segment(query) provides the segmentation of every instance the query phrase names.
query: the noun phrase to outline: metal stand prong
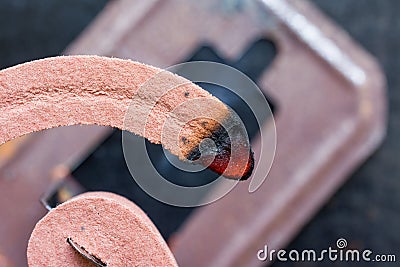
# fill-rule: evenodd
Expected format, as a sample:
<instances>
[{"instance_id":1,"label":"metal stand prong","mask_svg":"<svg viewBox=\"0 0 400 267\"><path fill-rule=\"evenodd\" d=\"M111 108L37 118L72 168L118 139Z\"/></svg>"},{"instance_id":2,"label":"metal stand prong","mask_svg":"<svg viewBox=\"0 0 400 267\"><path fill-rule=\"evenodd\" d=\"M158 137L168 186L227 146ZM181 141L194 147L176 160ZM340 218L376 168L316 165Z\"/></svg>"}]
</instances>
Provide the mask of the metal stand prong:
<instances>
[{"instance_id":1,"label":"metal stand prong","mask_svg":"<svg viewBox=\"0 0 400 267\"><path fill-rule=\"evenodd\" d=\"M67 238L67 243L73 248L80 254L85 258L89 260L97 266L102 267L107 267L107 264L106 264L98 258L90 253L84 248L75 242L70 238Z\"/></svg>"}]
</instances>

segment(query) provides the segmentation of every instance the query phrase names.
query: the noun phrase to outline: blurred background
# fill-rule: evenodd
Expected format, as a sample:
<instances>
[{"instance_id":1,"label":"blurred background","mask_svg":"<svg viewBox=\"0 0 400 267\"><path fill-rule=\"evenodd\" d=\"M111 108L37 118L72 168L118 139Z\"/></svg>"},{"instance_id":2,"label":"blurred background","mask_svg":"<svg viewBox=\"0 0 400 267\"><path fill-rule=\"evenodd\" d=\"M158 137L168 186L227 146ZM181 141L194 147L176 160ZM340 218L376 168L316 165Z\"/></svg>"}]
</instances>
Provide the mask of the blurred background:
<instances>
[{"instance_id":1,"label":"blurred background","mask_svg":"<svg viewBox=\"0 0 400 267\"><path fill-rule=\"evenodd\" d=\"M398 138L400 134L400 78L399 74L400 68L400 20L398 14L400 2L396 0L335 0L312 0L311 2L352 36L360 44L375 57L381 65L387 78L389 110L387 136L382 145L345 183L290 243L287 248L299 250L313 248L318 251L328 247L340 237L345 237L353 248L373 248L376 252L397 254L400 259L400 198L399 161L400 143ZM62 54L63 50L76 38L104 7L109 2L104 0L71 0L67 1L55 0L0 0L0 69L31 60ZM150 198L138 188L126 190L130 174L123 167L124 163L120 144L120 131L114 131L110 137L105 140L73 174L84 187L91 190L111 190L128 197L140 205L149 215L167 240L177 230L193 209L169 207ZM261 40L249 49L250 59L232 64L246 72L251 78L256 79L260 70L268 66L275 57L276 49L269 41ZM208 47L202 47L187 59L206 59L224 62ZM345 266L345 263L274 263L273 266ZM87 177L104 177L95 183ZM371 262L371 266L383 266ZM263 63L258 63L257 58L261 58ZM114 177L119 177L118 183ZM273 102L266 94L267 99Z\"/></svg>"}]
</instances>

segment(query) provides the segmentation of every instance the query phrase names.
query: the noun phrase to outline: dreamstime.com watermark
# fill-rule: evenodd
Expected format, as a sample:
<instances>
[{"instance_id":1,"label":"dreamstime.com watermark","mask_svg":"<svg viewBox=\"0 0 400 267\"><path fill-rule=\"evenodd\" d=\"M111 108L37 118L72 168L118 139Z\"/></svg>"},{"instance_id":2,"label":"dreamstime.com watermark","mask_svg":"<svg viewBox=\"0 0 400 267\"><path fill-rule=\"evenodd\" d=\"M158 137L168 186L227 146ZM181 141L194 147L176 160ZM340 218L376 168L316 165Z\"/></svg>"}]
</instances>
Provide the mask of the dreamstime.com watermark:
<instances>
[{"instance_id":1,"label":"dreamstime.com watermark","mask_svg":"<svg viewBox=\"0 0 400 267\"><path fill-rule=\"evenodd\" d=\"M273 261L275 260L283 262L291 261L292 262L319 262L328 260L334 262L338 261L343 262L396 262L396 254L376 254L371 250L367 249L363 250L351 249L347 249L347 240L343 238L339 238L336 243L336 247L329 247L326 249L319 251L309 249L300 251L296 250L292 250L288 251L283 249L277 250L270 250L266 244L263 249L262 249L257 252L257 258L261 261Z\"/></svg>"}]
</instances>

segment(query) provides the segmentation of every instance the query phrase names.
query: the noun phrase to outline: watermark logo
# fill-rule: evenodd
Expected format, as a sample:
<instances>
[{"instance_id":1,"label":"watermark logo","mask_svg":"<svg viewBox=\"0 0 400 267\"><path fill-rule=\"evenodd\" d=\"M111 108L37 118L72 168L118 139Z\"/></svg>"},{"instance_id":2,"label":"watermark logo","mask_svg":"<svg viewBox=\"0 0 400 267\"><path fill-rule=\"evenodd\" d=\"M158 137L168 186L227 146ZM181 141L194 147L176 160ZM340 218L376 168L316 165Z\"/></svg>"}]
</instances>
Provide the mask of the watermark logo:
<instances>
[{"instance_id":1,"label":"watermark logo","mask_svg":"<svg viewBox=\"0 0 400 267\"><path fill-rule=\"evenodd\" d=\"M337 248L342 249L346 248L347 246L347 240L343 238L339 238L336 243Z\"/></svg>"},{"instance_id":2,"label":"watermark logo","mask_svg":"<svg viewBox=\"0 0 400 267\"><path fill-rule=\"evenodd\" d=\"M288 251L283 249L277 250L271 249L266 245L256 253L259 261L269 261L271 262L275 260L283 262L291 261L292 262L319 262L323 261L340 262L396 262L396 254L375 254L372 250L368 249L361 250L355 249L348 249L348 244L347 240L343 238L339 238L336 242L336 247L329 247L326 249L319 251L312 249L308 249L300 251L296 250L292 250Z\"/></svg>"},{"instance_id":3,"label":"watermark logo","mask_svg":"<svg viewBox=\"0 0 400 267\"><path fill-rule=\"evenodd\" d=\"M260 129L262 125L263 118L270 118L267 125L268 129L259 133L260 147L252 176L248 188L249 193L256 191L265 180L270 169L274 158L276 145L276 130L271 108L261 91L251 79L241 72L229 66L219 63L202 61L184 63L170 67L165 71L158 73L142 85L135 94L125 116L124 123L124 129L135 129L143 135L161 139L163 144L179 143L178 132L171 132L171 125L177 125L185 132L185 126L192 121L201 120L207 118L217 120L208 114L187 113L183 111L198 106L207 106L211 112L215 104L210 99L200 98L189 98L184 102L174 107L167 113L152 111L164 108L159 105L164 98L190 81L209 84L222 87L237 95L251 110ZM221 176L207 184L199 186L186 186L175 184L166 179L153 165L143 139L138 139L126 132L122 134L122 143L125 159L129 170L134 180L147 194L164 203L181 207L194 207L211 203L221 198L231 191L240 182L237 180L226 179ZM234 119L217 121L228 134L232 143L229 164L237 164L239 155L238 150L239 145L248 147L249 141L247 137L245 141L236 137L240 131L242 137L248 135L242 119L231 110ZM200 172L205 166L192 165L179 160L168 151L164 150L167 160L175 167L184 172ZM213 148L212 139L206 139L198 146L202 157L202 145ZM171 79L171 72L187 79ZM186 123L177 122L176 118L184 117ZM167 118L158 118L153 114L161 114ZM154 127L157 123L148 123L159 120L159 128ZM161 89L156 91L152 89L159 86L163 85ZM249 97L249 92L253 92L253 96Z\"/></svg>"}]
</instances>

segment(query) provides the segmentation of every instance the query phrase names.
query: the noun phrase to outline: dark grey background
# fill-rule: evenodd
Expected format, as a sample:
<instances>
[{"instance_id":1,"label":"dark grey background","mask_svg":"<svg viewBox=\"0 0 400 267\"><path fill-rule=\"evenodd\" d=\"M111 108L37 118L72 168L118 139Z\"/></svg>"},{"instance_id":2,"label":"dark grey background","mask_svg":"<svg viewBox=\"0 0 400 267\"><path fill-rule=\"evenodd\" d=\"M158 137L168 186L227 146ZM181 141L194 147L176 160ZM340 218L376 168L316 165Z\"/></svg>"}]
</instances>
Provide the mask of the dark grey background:
<instances>
[{"instance_id":1,"label":"dark grey background","mask_svg":"<svg viewBox=\"0 0 400 267\"><path fill-rule=\"evenodd\" d=\"M314 0L312 1L348 32L380 61L388 78L388 95L390 107L388 135L383 145L349 180L288 247L288 249L311 249L321 250L334 245L339 236L348 239L350 247L363 249L370 248L376 253L395 253L400 261L400 193L399 166L400 139L400 92L399 88L400 52L400 21L399 17L400 1L394 0ZM102 0L0 0L0 68L2 68L33 59L60 54L63 50L99 12L107 1ZM343 266L347 264L338 262L334 264L327 262L325 263L305 263L289 264L277 263L273 266ZM371 263L367 266L384 266L381 264Z\"/></svg>"}]
</instances>

